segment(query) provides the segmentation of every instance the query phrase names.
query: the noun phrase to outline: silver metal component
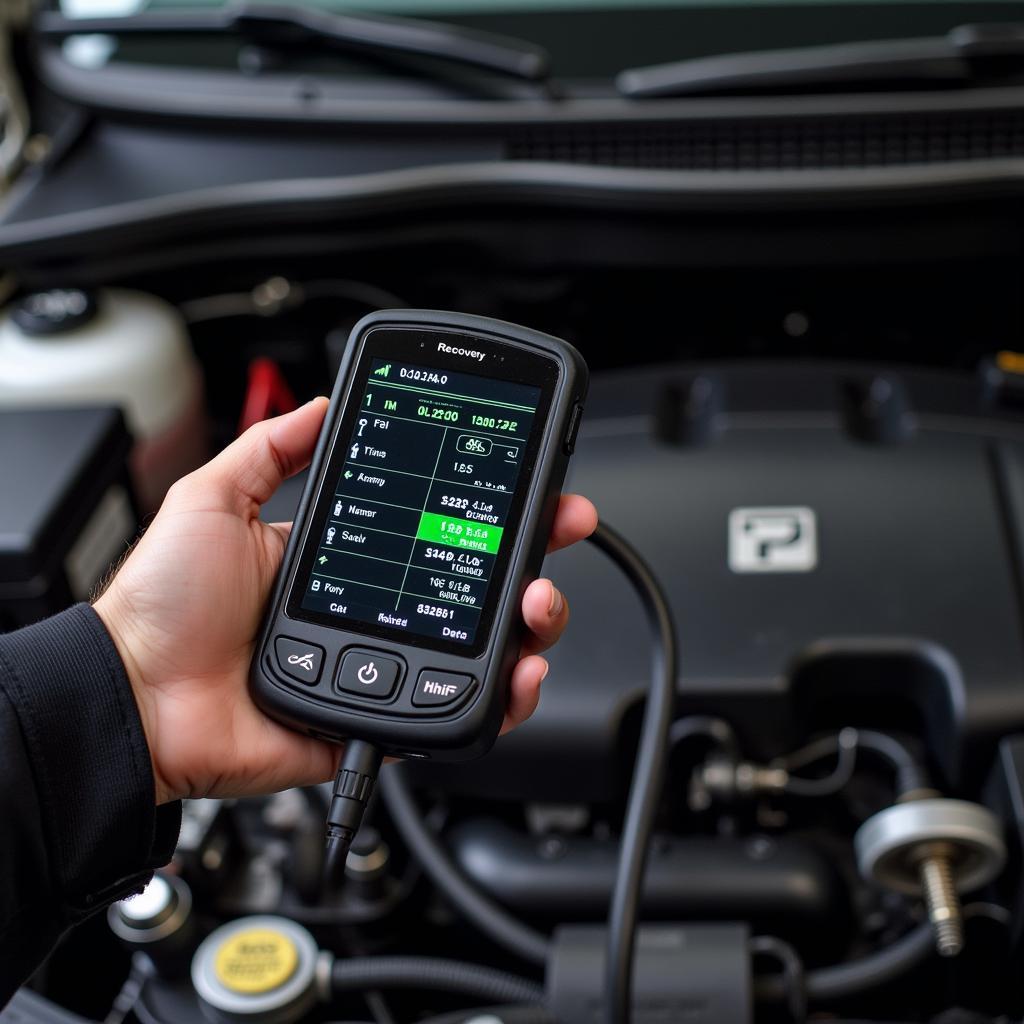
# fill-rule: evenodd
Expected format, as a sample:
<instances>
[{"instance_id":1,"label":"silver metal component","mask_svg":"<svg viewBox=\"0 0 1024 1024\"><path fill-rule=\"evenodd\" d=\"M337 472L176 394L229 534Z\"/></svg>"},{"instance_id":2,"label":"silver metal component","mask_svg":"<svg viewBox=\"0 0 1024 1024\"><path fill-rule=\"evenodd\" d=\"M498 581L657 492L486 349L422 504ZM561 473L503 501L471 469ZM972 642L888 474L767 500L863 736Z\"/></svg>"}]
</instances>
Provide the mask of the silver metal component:
<instances>
[{"instance_id":1,"label":"silver metal component","mask_svg":"<svg viewBox=\"0 0 1024 1024\"><path fill-rule=\"evenodd\" d=\"M110 928L119 938L133 945L146 945L159 942L174 934L185 924L191 912L192 898L190 888L177 876L157 873L141 893L114 903L108 908L107 917Z\"/></svg>"},{"instance_id":2,"label":"silver metal component","mask_svg":"<svg viewBox=\"0 0 1024 1024\"><path fill-rule=\"evenodd\" d=\"M916 848L934 843L949 844L957 892L969 892L986 884L998 875L1005 863L1006 851L999 819L984 806L964 801L938 798L897 804L876 814L862 825L855 836L855 848L859 867L863 876L887 888L909 895L919 895L922 889L919 874L920 857L911 852Z\"/></svg>"},{"instance_id":3,"label":"silver metal component","mask_svg":"<svg viewBox=\"0 0 1024 1024\"><path fill-rule=\"evenodd\" d=\"M204 850L201 857L201 863L204 868L211 872L215 872L220 869L224 862L224 843L221 841L217 841Z\"/></svg>"},{"instance_id":4,"label":"silver metal component","mask_svg":"<svg viewBox=\"0 0 1024 1024\"><path fill-rule=\"evenodd\" d=\"M206 840L221 809L226 806L230 806L233 801L226 801L218 799L185 799L182 804L182 822L177 849L179 851L193 852L199 850Z\"/></svg>"},{"instance_id":5,"label":"silver metal component","mask_svg":"<svg viewBox=\"0 0 1024 1024\"><path fill-rule=\"evenodd\" d=\"M145 888L139 893L119 901L117 908L122 918L134 925L144 927L161 919L172 910L176 900L172 886L163 876L156 874Z\"/></svg>"},{"instance_id":6,"label":"silver metal component","mask_svg":"<svg viewBox=\"0 0 1024 1024\"><path fill-rule=\"evenodd\" d=\"M524 806L524 814L528 829L532 835L545 835L550 833L569 834L583 831L590 822L591 814L590 808L585 804L563 804L529 803Z\"/></svg>"},{"instance_id":7,"label":"silver metal component","mask_svg":"<svg viewBox=\"0 0 1024 1024\"><path fill-rule=\"evenodd\" d=\"M328 950L321 950L317 957L315 965L315 990L318 1001L326 1003L332 999L332 969L336 958L334 954Z\"/></svg>"},{"instance_id":8,"label":"silver metal component","mask_svg":"<svg viewBox=\"0 0 1024 1024\"><path fill-rule=\"evenodd\" d=\"M350 850L346 862L346 875L350 877L364 878L378 875L388 866L390 850L386 843L380 842L366 854L355 853Z\"/></svg>"},{"instance_id":9,"label":"silver metal component","mask_svg":"<svg viewBox=\"0 0 1024 1024\"><path fill-rule=\"evenodd\" d=\"M254 309L258 312L265 315L272 315L280 310L281 306L293 297L293 285L288 279L281 276L274 276L254 287L251 293L251 298Z\"/></svg>"},{"instance_id":10,"label":"silver metal component","mask_svg":"<svg viewBox=\"0 0 1024 1024\"><path fill-rule=\"evenodd\" d=\"M196 951L192 960L191 979L205 1015L215 1022L258 1020L260 1024L288 1024L301 1018L316 1002L319 948L309 931L288 919L267 914L239 919L217 929L206 938ZM294 967L261 987L249 985L234 988L225 983L222 964L218 965L228 947L247 933L263 933L270 932L294 949ZM254 955L261 956L258 948Z\"/></svg>"},{"instance_id":11,"label":"silver metal component","mask_svg":"<svg viewBox=\"0 0 1024 1024\"><path fill-rule=\"evenodd\" d=\"M51 154L53 147L53 141L51 137L43 133L36 133L29 136L25 141L22 152L22 156L25 162L31 164L41 163Z\"/></svg>"},{"instance_id":12,"label":"silver metal component","mask_svg":"<svg viewBox=\"0 0 1024 1024\"><path fill-rule=\"evenodd\" d=\"M729 758L716 756L709 760L695 772L690 794L691 807L704 810L712 801L733 802L737 800L780 794L785 790L789 777L787 770L777 766L764 766L744 761L736 762Z\"/></svg>"},{"instance_id":13,"label":"silver metal component","mask_svg":"<svg viewBox=\"0 0 1024 1024\"><path fill-rule=\"evenodd\" d=\"M899 893L923 896L935 934L937 951L943 956L957 956L964 946L963 917L958 894L980 888L999 875L1007 857L1000 821L984 806L964 801L940 798L932 798L899 803L876 814L861 826L854 839L859 868L864 877Z\"/></svg>"},{"instance_id":14,"label":"silver metal component","mask_svg":"<svg viewBox=\"0 0 1024 1024\"><path fill-rule=\"evenodd\" d=\"M923 894L935 935L937 950L942 957L953 957L959 955L964 946L964 934L962 912L948 856L939 854L925 857L920 863L920 872Z\"/></svg>"}]
</instances>

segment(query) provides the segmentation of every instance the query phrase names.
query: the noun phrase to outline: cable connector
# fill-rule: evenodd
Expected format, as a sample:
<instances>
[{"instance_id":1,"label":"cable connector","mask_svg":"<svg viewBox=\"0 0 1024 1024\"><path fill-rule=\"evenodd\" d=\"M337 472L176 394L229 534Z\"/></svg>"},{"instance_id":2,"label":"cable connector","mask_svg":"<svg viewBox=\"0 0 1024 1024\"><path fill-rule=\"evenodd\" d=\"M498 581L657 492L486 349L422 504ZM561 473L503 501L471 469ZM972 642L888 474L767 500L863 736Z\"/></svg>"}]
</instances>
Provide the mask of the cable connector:
<instances>
[{"instance_id":1,"label":"cable connector","mask_svg":"<svg viewBox=\"0 0 1024 1024\"><path fill-rule=\"evenodd\" d=\"M367 805L371 797L383 757L376 747L363 741L352 740L347 743L335 781L327 817L326 852L324 867L325 887L329 889L342 875L351 843L360 826Z\"/></svg>"}]
</instances>

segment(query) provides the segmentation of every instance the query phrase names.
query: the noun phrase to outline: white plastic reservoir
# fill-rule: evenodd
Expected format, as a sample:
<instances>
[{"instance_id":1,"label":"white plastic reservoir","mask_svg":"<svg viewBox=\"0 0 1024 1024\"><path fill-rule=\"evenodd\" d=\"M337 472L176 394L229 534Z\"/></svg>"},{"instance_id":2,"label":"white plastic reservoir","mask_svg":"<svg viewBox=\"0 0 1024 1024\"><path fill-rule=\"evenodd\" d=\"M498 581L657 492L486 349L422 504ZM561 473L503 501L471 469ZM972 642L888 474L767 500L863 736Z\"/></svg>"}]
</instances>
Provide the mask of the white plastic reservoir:
<instances>
[{"instance_id":1,"label":"white plastic reservoir","mask_svg":"<svg viewBox=\"0 0 1024 1024\"><path fill-rule=\"evenodd\" d=\"M155 510L170 484L202 462L207 450L201 371L190 344L186 326L175 308L157 297L140 292L112 289L91 294L73 288L34 293L11 304L0 315L0 407L31 406L120 405L136 442L132 456L133 475L142 512Z\"/></svg>"}]
</instances>

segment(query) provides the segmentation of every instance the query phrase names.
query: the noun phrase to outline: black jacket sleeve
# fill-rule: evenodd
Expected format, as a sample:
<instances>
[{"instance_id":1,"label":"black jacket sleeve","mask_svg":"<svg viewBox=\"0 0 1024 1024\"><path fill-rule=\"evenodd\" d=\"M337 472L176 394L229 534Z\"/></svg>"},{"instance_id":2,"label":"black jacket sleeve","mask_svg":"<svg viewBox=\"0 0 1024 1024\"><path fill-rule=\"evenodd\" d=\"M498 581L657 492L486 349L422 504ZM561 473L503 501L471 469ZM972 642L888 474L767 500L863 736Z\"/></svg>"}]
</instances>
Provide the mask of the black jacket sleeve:
<instances>
[{"instance_id":1,"label":"black jacket sleeve","mask_svg":"<svg viewBox=\"0 0 1024 1024\"><path fill-rule=\"evenodd\" d=\"M78 605L46 621L0 637L0 1007L39 964L64 931L112 901L142 889L155 867L170 860L180 823L180 804L155 807L152 767L139 714L120 658L100 619L88 605Z\"/></svg>"}]
</instances>

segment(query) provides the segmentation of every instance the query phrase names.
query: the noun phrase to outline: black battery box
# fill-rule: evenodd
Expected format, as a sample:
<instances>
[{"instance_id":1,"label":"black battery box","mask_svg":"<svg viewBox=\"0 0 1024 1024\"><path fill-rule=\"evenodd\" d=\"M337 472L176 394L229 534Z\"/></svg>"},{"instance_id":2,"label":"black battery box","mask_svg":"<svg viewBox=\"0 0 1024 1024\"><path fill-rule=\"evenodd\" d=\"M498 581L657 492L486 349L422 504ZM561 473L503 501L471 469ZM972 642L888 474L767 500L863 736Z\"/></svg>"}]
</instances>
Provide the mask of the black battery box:
<instances>
[{"instance_id":1,"label":"black battery box","mask_svg":"<svg viewBox=\"0 0 1024 1024\"><path fill-rule=\"evenodd\" d=\"M137 532L137 513L128 473L128 457L132 442L119 409L113 408L0 409L0 632L29 624L87 597L112 563L121 556Z\"/></svg>"}]
</instances>

